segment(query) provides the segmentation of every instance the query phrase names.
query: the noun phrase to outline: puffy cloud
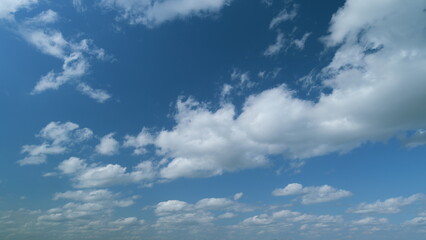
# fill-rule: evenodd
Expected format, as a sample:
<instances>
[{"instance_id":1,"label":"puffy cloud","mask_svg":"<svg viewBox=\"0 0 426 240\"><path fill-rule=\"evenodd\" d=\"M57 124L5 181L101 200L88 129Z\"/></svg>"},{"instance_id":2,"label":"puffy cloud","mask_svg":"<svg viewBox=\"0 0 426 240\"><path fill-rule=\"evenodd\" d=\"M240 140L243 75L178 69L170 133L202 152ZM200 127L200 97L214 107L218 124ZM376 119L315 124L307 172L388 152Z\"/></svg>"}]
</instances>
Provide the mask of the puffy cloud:
<instances>
[{"instance_id":1,"label":"puffy cloud","mask_svg":"<svg viewBox=\"0 0 426 240\"><path fill-rule=\"evenodd\" d=\"M103 187L117 185L123 185L133 183L143 183L156 177L157 172L152 162L147 161L139 163L138 165L133 168L133 171L128 172L126 168L117 164L99 165L101 166L93 165L87 165L85 161L76 157L72 157L66 160L65 160L59 164L58 168L64 174L70 175L74 183L74 187L79 188L86 188Z\"/></svg>"},{"instance_id":2,"label":"puffy cloud","mask_svg":"<svg viewBox=\"0 0 426 240\"><path fill-rule=\"evenodd\" d=\"M98 189L100 190L86 191L81 190L75 191L69 191L62 193L57 193L55 194L53 199L55 200L64 199L68 199L78 201L88 202L99 201L104 200L111 199L115 196L109 190L103 189Z\"/></svg>"},{"instance_id":3,"label":"puffy cloud","mask_svg":"<svg viewBox=\"0 0 426 240\"><path fill-rule=\"evenodd\" d=\"M280 24L284 22L293 20L297 15L298 6L297 5L293 5L291 10L289 11L288 9L284 9L278 13L278 15L272 19L270 23L269 28L272 29L276 27Z\"/></svg>"},{"instance_id":4,"label":"puffy cloud","mask_svg":"<svg viewBox=\"0 0 426 240\"><path fill-rule=\"evenodd\" d=\"M101 0L100 5L107 8L111 9L115 8L121 13L121 17L129 20L131 24L143 24L149 27L155 27L165 22L180 18L180 19L193 16L200 16L207 15L219 12L223 7L229 4L232 0L200 0L196 1L190 0L167 0L163 1L153 0L144 0L140 1L136 0Z\"/></svg>"},{"instance_id":5,"label":"puffy cloud","mask_svg":"<svg viewBox=\"0 0 426 240\"><path fill-rule=\"evenodd\" d=\"M171 179L181 177L205 177L218 175L224 172L266 166L270 155L280 155L287 159L299 160L336 152L345 153L367 142L375 142L384 141L401 133L425 128L426 114L423 107L426 102L424 75L426 75L426 43L424 39L424 25L426 18L422 1L414 1L409 4L398 1L376 1L372 5L367 1L356 1L350 0L334 15L330 28L330 34L323 39L328 45L339 46L330 64L321 71L321 88L332 89L327 93L322 93L315 101L298 98L296 92L283 85L247 97L239 116L231 104L223 104L217 109L213 109L190 98L186 100L179 99L177 103L176 125L172 129L160 131L156 136L153 144L159 149L158 153L169 160L166 166L160 170L161 177Z\"/></svg>"},{"instance_id":6,"label":"puffy cloud","mask_svg":"<svg viewBox=\"0 0 426 240\"><path fill-rule=\"evenodd\" d=\"M348 191L340 189L336 189L328 185L309 187L304 187L300 184L296 183L291 183L293 184L289 184L284 188L280 189L276 189L271 193L275 196L281 196L298 195L303 194L302 199L302 204L312 204L333 201L346 197L352 196L352 193Z\"/></svg>"},{"instance_id":7,"label":"puffy cloud","mask_svg":"<svg viewBox=\"0 0 426 240\"><path fill-rule=\"evenodd\" d=\"M155 214L159 217L154 225L154 226L161 229L169 229L175 226L185 227L209 224L218 219L232 218L236 215L235 212L245 212L252 211L253 209L244 205L227 198L204 198L193 204L178 200L171 200L160 202L155 206Z\"/></svg>"},{"instance_id":8,"label":"puffy cloud","mask_svg":"<svg viewBox=\"0 0 426 240\"><path fill-rule=\"evenodd\" d=\"M2 2L0 5L0 19L4 18L5 19L9 19L13 18L14 13L18 11L23 8L27 8L37 3L39 1L37 0L2 0Z\"/></svg>"},{"instance_id":9,"label":"puffy cloud","mask_svg":"<svg viewBox=\"0 0 426 240\"><path fill-rule=\"evenodd\" d=\"M80 159L76 157L70 157L69 159L65 160L59 164L58 169L64 174L72 174L84 169L88 166L87 165L84 160Z\"/></svg>"},{"instance_id":10,"label":"puffy cloud","mask_svg":"<svg viewBox=\"0 0 426 240\"><path fill-rule=\"evenodd\" d=\"M204 198L206 199L202 199L195 204L195 208L204 209L223 209L233 204L234 202L229 199L223 198Z\"/></svg>"},{"instance_id":11,"label":"puffy cloud","mask_svg":"<svg viewBox=\"0 0 426 240\"><path fill-rule=\"evenodd\" d=\"M126 135L125 137L125 141L123 144L124 147L131 147L135 148L133 154L138 155L145 153L146 151L145 147L151 144L155 141L154 140L153 136L149 133L147 129L143 128L141 131L137 136Z\"/></svg>"},{"instance_id":12,"label":"puffy cloud","mask_svg":"<svg viewBox=\"0 0 426 240\"><path fill-rule=\"evenodd\" d=\"M18 161L18 164L23 165L32 165L41 164L46 162L47 155L56 154L61 154L67 151L69 147L89 139L93 136L93 132L87 128L80 128L77 124L70 122L60 123L62 122L50 122L36 135L43 140L43 143L39 145L23 145L21 152L28 154L28 156Z\"/></svg>"},{"instance_id":13,"label":"puffy cloud","mask_svg":"<svg viewBox=\"0 0 426 240\"><path fill-rule=\"evenodd\" d=\"M20 31L22 35L26 41L33 45L43 53L49 55L59 58L65 58L65 49L68 45L68 43L60 32L52 30L30 29L25 29Z\"/></svg>"},{"instance_id":14,"label":"puffy cloud","mask_svg":"<svg viewBox=\"0 0 426 240\"><path fill-rule=\"evenodd\" d=\"M215 219L214 212L222 212L227 211L224 213L219 215L218 218L231 218L235 216L234 212L247 212L253 210L249 207L244 205L227 198L205 198L200 200L193 204L178 200L171 200L160 202L156 205L155 210L156 215L160 217L159 221L166 219L170 220L179 217L177 216L182 216L186 217L200 215L205 220L194 220L199 223L204 221L208 219L207 223Z\"/></svg>"},{"instance_id":15,"label":"puffy cloud","mask_svg":"<svg viewBox=\"0 0 426 240\"><path fill-rule=\"evenodd\" d=\"M37 218L38 222L56 222L73 221L77 220L98 218L106 215L112 212L114 208L121 208L130 206L134 204L133 198L121 198L119 194L115 194L105 189L100 189L96 190L87 190L69 191L62 193L56 193L53 198L55 200L72 200L76 202L69 202L62 206L62 207L50 209ZM130 222L131 218L126 221L122 222L123 224L126 222Z\"/></svg>"},{"instance_id":16,"label":"puffy cloud","mask_svg":"<svg viewBox=\"0 0 426 240\"><path fill-rule=\"evenodd\" d=\"M187 203L183 201L175 200L170 200L166 201L158 203L155 209L156 214L159 215L165 215L169 213L178 211L182 211L186 209L190 208L190 204Z\"/></svg>"},{"instance_id":17,"label":"puffy cloud","mask_svg":"<svg viewBox=\"0 0 426 240\"><path fill-rule=\"evenodd\" d=\"M106 155L114 155L118 153L119 146L119 142L113 138L114 133L110 133L101 138L100 143L96 146L96 150L99 154Z\"/></svg>"},{"instance_id":18,"label":"puffy cloud","mask_svg":"<svg viewBox=\"0 0 426 240\"><path fill-rule=\"evenodd\" d=\"M275 196L284 196L295 195L304 193L303 189L303 185L302 185L298 183L290 183L292 184L288 184L285 188L277 189L276 189L271 193Z\"/></svg>"},{"instance_id":19,"label":"puffy cloud","mask_svg":"<svg viewBox=\"0 0 426 240\"><path fill-rule=\"evenodd\" d=\"M400 207L405 206L412 204L417 201L424 198L424 194L415 194L411 196L406 198L402 197L390 198L383 201L381 201L377 200L376 202L372 203L365 203L365 202L360 204L356 207L348 210L349 212L354 213L363 214L372 213L376 213L391 214L401 212Z\"/></svg>"},{"instance_id":20,"label":"puffy cloud","mask_svg":"<svg viewBox=\"0 0 426 240\"><path fill-rule=\"evenodd\" d=\"M93 132L87 128L83 128L79 129L79 125L72 122L67 122L63 123L59 122L50 122L40 131L39 136L44 139L52 141L52 145L58 145L66 143L80 142L89 139L93 136Z\"/></svg>"},{"instance_id":21,"label":"puffy cloud","mask_svg":"<svg viewBox=\"0 0 426 240\"><path fill-rule=\"evenodd\" d=\"M234 123L235 112L233 106L227 105L215 112L211 112L205 107L191 99L185 101L179 100L177 104L178 113L175 117L177 124L172 131L162 130L155 139L155 145L160 149L160 153L172 159L160 172L161 177L171 179L181 177L206 177L221 174L225 171L233 171L246 168L265 166L268 162L266 158L261 154L263 146L251 141L244 132L239 129Z\"/></svg>"}]
</instances>

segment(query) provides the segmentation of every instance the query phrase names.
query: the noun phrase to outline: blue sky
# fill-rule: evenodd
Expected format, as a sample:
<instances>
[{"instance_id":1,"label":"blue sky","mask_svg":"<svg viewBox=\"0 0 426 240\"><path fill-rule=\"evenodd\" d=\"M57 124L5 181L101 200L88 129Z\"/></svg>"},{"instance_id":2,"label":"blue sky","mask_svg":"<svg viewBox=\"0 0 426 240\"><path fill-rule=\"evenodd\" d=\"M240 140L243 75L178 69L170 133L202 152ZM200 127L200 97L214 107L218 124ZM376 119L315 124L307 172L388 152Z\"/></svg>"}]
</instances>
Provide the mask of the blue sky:
<instances>
[{"instance_id":1,"label":"blue sky","mask_svg":"<svg viewBox=\"0 0 426 240\"><path fill-rule=\"evenodd\" d=\"M340 1L226 0L105 0L87 1L8 0L0 2L0 105L1 113L0 136L0 239L319 239L398 239L421 240L426 236L426 165L424 158L426 151L426 78L426 2L422 0L404 1L375 1L353 0Z\"/></svg>"}]
</instances>

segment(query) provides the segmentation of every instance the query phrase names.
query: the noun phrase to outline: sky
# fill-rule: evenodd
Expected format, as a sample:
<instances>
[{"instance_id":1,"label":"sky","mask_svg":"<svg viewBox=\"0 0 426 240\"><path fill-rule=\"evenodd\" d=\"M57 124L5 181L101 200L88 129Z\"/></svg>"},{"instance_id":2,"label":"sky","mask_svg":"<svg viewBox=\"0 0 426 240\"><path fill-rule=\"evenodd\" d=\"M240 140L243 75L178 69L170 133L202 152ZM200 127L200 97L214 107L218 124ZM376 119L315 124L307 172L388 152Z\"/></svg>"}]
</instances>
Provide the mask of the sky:
<instances>
[{"instance_id":1,"label":"sky","mask_svg":"<svg viewBox=\"0 0 426 240\"><path fill-rule=\"evenodd\" d=\"M423 240L426 234L426 76L426 0L420 0L340 0L318 1L296 0L65 0L1 0L0 5L0 160L0 239L20 240L91 239L122 239L275 240Z\"/></svg>"}]
</instances>

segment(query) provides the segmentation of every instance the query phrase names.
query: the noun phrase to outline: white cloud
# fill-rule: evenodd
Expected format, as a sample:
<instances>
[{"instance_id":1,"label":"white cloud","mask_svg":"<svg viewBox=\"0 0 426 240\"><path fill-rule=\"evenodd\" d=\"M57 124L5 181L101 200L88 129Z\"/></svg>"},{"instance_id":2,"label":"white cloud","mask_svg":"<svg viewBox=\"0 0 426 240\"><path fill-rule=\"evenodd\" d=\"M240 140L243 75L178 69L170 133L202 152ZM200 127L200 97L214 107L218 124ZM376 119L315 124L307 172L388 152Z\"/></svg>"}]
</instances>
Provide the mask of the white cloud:
<instances>
[{"instance_id":1,"label":"white cloud","mask_svg":"<svg viewBox=\"0 0 426 240\"><path fill-rule=\"evenodd\" d=\"M44 128L40 130L39 136L44 139L51 141L53 145L58 145L67 143L78 142L84 141L89 139L93 136L93 132L87 128L80 128L79 130L79 125L72 122L67 122L63 123L59 122L51 122L44 127Z\"/></svg>"},{"instance_id":2,"label":"white cloud","mask_svg":"<svg viewBox=\"0 0 426 240\"><path fill-rule=\"evenodd\" d=\"M276 42L268 47L264 52L263 54L266 56L272 56L276 55L284 48L284 44L286 40L285 41L284 34L280 32L277 35Z\"/></svg>"},{"instance_id":3,"label":"white cloud","mask_svg":"<svg viewBox=\"0 0 426 240\"><path fill-rule=\"evenodd\" d=\"M288 9L284 9L278 13L278 15L271 20L269 27L269 29L272 29L276 27L280 24L284 22L293 20L297 15L297 11L298 9L297 5L293 5L291 11L288 11Z\"/></svg>"},{"instance_id":4,"label":"white cloud","mask_svg":"<svg viewBox=\"0 0 426 240\"><path fill-rule=\"evenodd\" d=\"M68 43L60 32L52 30L47 30L35 29L37 30L29 29L20 30L22 35L26 41L33 45L43 53L49 55L59 58L65 58L65 49L68 45Z\"/></svg>"},{"instance_id":5,"label":"white cloud","mask_svg":"<svg viewBox=\"0 0 426 240\"><path fill-rule=\"evenodd\" d=\"M172 212L182 211L186 209L190 208L190 204L187 203L183 201L175 200L170 200L166 201L158 203L155 209L155 213L158 215L164 215L168 214Z\"/></svg>"},{"instance_id":6,"label":"white cloud","mask_svg":"<svg viewBox=\"0 0 426 240\"><path fill-rule=\"evenodd\" d=\"M114 198L114 195L109 190L103 189L98 189L100 190L82 191L84 190L73 191L69 191L62 193L55 193L54 197L52 198L55 200L64 199L68 199L77 201L90 202L97 201L106 200Z\"/></svg>"},{"instance_id":7,"label":"white cloud","mask_svg":"<svg viewBox=\"0 0 426 240\"><path fill-rule=\"evenodd\" d=\"M50 9L49 10L41 12L40 14L32 18L29 19L24 23L29 24L44 24L53 23L57 21L59 17L58 18L58 14L54 11Z\"/></svg>"},{"instance_id":8,"label":"white cloud","mask_svg":"<svg viewBox=\"0 0 426 240\"><path fill-rule=\"evenodd\" d=\"M202 16L217 13L225 6L232 2L229 0L200 0L196 1L192 0L167 0L163 1L153 0L144 0L140 1L134 0L102 0L100 4L102 6L111 9L116 9L121 13L121 17L129 20L131 24L143 24L149 27L154 27L166 22L176 19L181 19L194 16Z\"/></svg>"},{"instance_id":9,"label":"white cloud","mask_svg":"<svg viewBox=\"0 0 426 240\"><path fill-rule=\"evenodd\" d=\"M300 184L296 183L291 183L293 184L289 184L284 188L275 190L271 193L275 196L302 195L302 204L312 204L333 201L346 197L352 196L352 193L348 191L340 189L336 189L328 185L309 187L304 187Z\"/></svg>"},{"instance_id":10,"label":"white cloud","mask_svg":"<svg viewBox=\"0 0 426 240\"><path fill-rule=\"evenodd\" d=\"M115 133L110 133L101 138L100 143L96 146L96 150L99 154L106 155L114 155L118 153L119 146L119 142L113 138L114 134Z\"/></svg>"},{"instance_id":11,"label":"white cloud","mask_svg":"<svg viewBox=\"0 0 426 240\"><path fill-rule=\"evenodd\" d=\"M147 129L143 128L141 131L137 136L133 136L127 135L125 137L125 141L123 144L124 147L131 147L135 148L133 154L138 155L145 153L146 151L145 147L151 144L155 141L154 140L153 136L149 133Z\"/></svg>"},{"instance_id":12,"label":"white cloud","mask_svg":"<svg viewBox=\"0 0 426 240\"><path fill-rule=\"evenodd\" d=\"M367 217L362 219L354 221L353 222L354 225L377 225L384 224L388 223L388 219L386 218L379 218L371 217Z\"/></svg>"},{"instance_id":13,"label":"white cloud","mask_svg":"<svg viewBox=\"0 0 426 240\"><path fill-rule=\"evenodd\" d=\"M38 0L2 0L1 4L0 5L0 19L4 18L5 19L12 19L14 14L15 13L21 9L26 8L28 8L38 2Z\"/></svg>"},{"instance_id":14,"label":"white cloud","mask_svg":"<svg viewBox=\"0 0 426 240\"><path fill-rule=\"evenodd\" d=\"M84 160L74 157L72 157L59 164L58 169L64 174L70 175L71 178L74 183L74 187L79 188L87 188L102 187L118 185L124 185L134 183L138 183L142 184L146 181L152 180L157 176L157 171L154 165L149 161L145 161L140 163L133 168L133 171L128 172L126 168L117 164L97 165L96 164L88 165Z\"/></svg>"},{"instance_id":15,"label":"white cloud","mask_svg":"<svg viewBox=\"0 0 426 240\"><path fill-rule=\"evenodd\" d=\"M176 125L170 130L162 130L156 138L155 144L171 161L160 172L163 178L192 177L204 177L221 174L225 171L230 171L265 166L269 155L282 155L288 159L304 159L336 152L345 153L367 142L384 141L404 131L421 129L425 127L426 113L423 108L426 102L424 77L426 73L426 44L423 34L426 20L421 1L413 1L413 5L397 1L375 1L371 8L369 2L349 0L333 19L329 36L324 39L330 44L340 44L331 63L322 70L323 81L321 87L332 88L331 93L321 94L316 102L297 98L296 93L283 85L248 97L239 116L235 114L234 106L227 104L212 111L204 104L191 100L185 101L179 100L177 105ZM363 21L354 25L352 21Z\"/></svg>"},{"instance_id":16,"label":"white cloud","mask_svg":"<svg viewBox=\"0 0 426 240\"><path fill-rule=\"evenodd\" d=\"M236 201L242 198L244 194L241 192L237 193L233 196L234 201L235 200Z\"/></svg>"},{"instance_id":17,"label":"white cloud","mask_svg":"<svg viewBox=\"0 0 426 240\"><path fill-rule=\"evenodd\" d=\"M89 67L88 63L83 57L81 53L72 53L70 56L64 57L64 63L62 67L63 71L59 73L56 73L52 71L47 74L43 76L33 89L32 94L37 94L45 91L51 89L55 90L64 84L69 82L73 80L76 80L85 75Z\"/></svg>"},{"instance_id":18,"label":"white cloud","mask_svg":"<svg viewBox=\"0 0 426 240\"><path fill-rule=\"evenodd\" d=\"M299 50L303 50L305 46L305 44L307 40L311 34L312 33L305 33L302 37L301 39L297 39L293 40L292 44L296 46Z\"/></svg>"},{"instance_id":19,"label":"white cloud","mask_svg":"<svg viewBox=\"0 0 426 240\"><path fill-rule=\"evenodd\" d=\"M233 171L246 168L265 166L268 162L266 158L261 154L263 146L251 141L244 132L234 125L234 118L235 114L233 106L227 105L215 112L211 112L205 107L191 99L185 101L179 100L177 104L178 113L175 117L177 124L172 131L162 130L155 139L155 144L160 150L159 154L163 154L172 159L166 167L162 168L160 173L162 177L171 179L181 177L205 177L222 174L225 171Z\"/></svg>"},{"instance_id":20,"label":"white cloud","mask_svg":"<svg viewBox=\"0 0 426 240\"><path fill-rule=\"evenodd\" d=\"M80 159L76 157L70 157L69 159L65 160L59 164L58 169L64 174L73 174L80 171L81 170L85 169L87 165L84 160Z\"/></svg>"},{"instance_id":21,"label":"white cloud","mask_svg":"<svg viewBox=\"0 0 426 240\"><path fill-rule=\"evenodd\" d=\"M202 209L224 209L229 206L233 204L233 201L229 200L231 199L221 198L206 198L200 200L195 204L195 208Z\"/></svg>"},{"instance_id":22,"label":"white cloud","mask_svg":"<svg viewBox=\"0 0 426 240\"><path fill-rule=\"evenodd\" d=\"M94 89L88 85L84 83L81 83L77 85L77 90L81 92L84 95L86 95L100 103L103 103L110 98L111 98L110 94L109 94L104 90L98 89Z\"/></svg>"},{"instance_id":23,"label":"white cloud","mask_svg":"<svg viewBox=\"0 0 426 240\"><path fill-rule=\"evenodd\" d=\"M66 148L65 147L53 145L54 146L52 146L48 144L44 143L40 145L26 145L22 146L22 153L28 153L28 155L33 156L38 156L52 154L59 154L65 152Z\"/></svg>"},{"instance_id":24,"label":"white cloud","mask_svg":"<svg viewBox=\"0 0 426 240\"><path fill-rule=\"evenodd\" d=\"M44 155L40 155L38 156L29 156L17 161L17 162L20 166L29 165L37 165L42 164L46 162L46 156Z\"/></svg>"},{"instance_id":25,"label":"white cloud","mask_svg":"<svg viewBox=\"0 0 426 240\"><path fill-rule=\"evenodd\" d=\"M405 222L404 225L411 225L413 226L426 225L426 217L416 217L412 219Z\"/></svg>"},{"instance_id":26,"label":"white cloud","mask_svg":"<svg viewBox=\"0 0 426 240\"><path fill-rule=\"evenodd\" d=\"M349 212L354 213L362 214L373 213L377 213L390 214L397 213L401 212L400 207L409 205L424 198L424 194L415 194L411 196L406 198L402 197L390 198L383 201L381 201L377 200L376 202L372 203L365 203L365 202L360 204L356 207L348 210Z\"/></svg>"},{"instance_id":27,"label":"white cloud","mask_svg":"<svg viewBox=\"0 0 426 240\"><path fill-rule=\"evenodd\" d=\"M18 164L23 165L33 165L45 163L48 155L65 153L69 147L89 139L93 136L93 132L87 128L80 128L77 124L70 122L60 123L62 122L50 122L36 135L43 140L43 143L39 145L23 145L21 153L26 153L28 156L18 161Z\"/></svg>"}]
</instances>

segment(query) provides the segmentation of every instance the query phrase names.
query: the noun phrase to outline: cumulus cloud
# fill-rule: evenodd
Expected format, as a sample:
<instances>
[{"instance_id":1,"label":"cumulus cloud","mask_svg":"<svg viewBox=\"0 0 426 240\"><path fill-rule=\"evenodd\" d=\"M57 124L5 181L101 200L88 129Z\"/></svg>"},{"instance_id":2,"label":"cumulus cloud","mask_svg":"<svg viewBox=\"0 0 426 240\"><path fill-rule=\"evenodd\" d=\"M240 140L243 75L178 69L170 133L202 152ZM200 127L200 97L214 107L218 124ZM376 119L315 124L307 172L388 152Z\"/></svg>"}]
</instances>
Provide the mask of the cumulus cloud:
<instances>
[{"instance_id":1,"label":"cumulus cloud","mask_svg":"<svg viewBox=\"0 0 426 240\"><path fill-rule=\"evenodd\" d=\"M133 147L134 149L133 154L138 155L145 153L146 151L145 147L153 143L154 139L152 135L148 132L148 130L144 128L141 131L137 136L125 135L125 140L123 144L124 147Z\"/></svg>"},{"instance_id":2,"label":"cumulus cloud","mask_svg":"<svg viewBox=\"0 0 426 240\"><path fill-rule=\"evenodd\" d=\"M2 0L2 2L0 5L0 19L13 19L14 13L15 13L21 9L30 7L38 2L38 0Z\"/></svg>"},{"instance_id":3,"label":"cumulus cloud","mask_svg":"<svg viewBox=\"0 0 426 240\"><path fill-rule=\"evenodd\" d=\"M67 122L63 123L59 122L51 122L42 129L40 131L36 136L40 138L44 142L39 145L23 145L21 153L26 153L28 156L18 161L18 164L23 165L33 165L45 163L48 155L57 154L61 154L67 151L69 147L73 146L89 139L93 136L93 132L87 128L79 128L79 125L72 122Z\"/></svg>"},{"instance_id":4,"label":"cumulus cloud","mask_svg":"<svg viewBox=\"0 0 426 240\"><path fill-rule=\"evenodd\" d=\"M400 207L406 206L412 204L417 201L424 199L424 195L422 194L415 194L411 196L406 198L402 197L390 198L383 201L377 200L376 202L372 203L365 203L365 202L360 204L356 207L348 210L349 212L354 213L363 214L372 213L376 213L391 214L398 213L401 211Z\"/></svg>"},{"instance_id":5,"label":"cumulus cloud","mask_svg":"<svg viewBox=\"0 0 426 240\"><path fill-rule=\"evenodd\" d=\"M229 103L222 105L218 108L212 108L191 98L186 99L180 98L177 103L176 125L169 129L165 129L154 135L153 145L158 149L157 153L168 160L164 168L160 170L161 177L171 179L182 177L206 177L243 169L267 166L269 156L278 155L291 160L299 160L334 153L345 153L368 142L381 142L405 132L425 128L426 114L423 107L426 102L424 75L426 75L426 43L424 39L424 29L426 21L422 1L417 1L407 4L397 1L375 1L370 7L370 2L348 0L345 4L332 18L329 34L322 39L329 46L333 46L337 48L331 63L321 70L321 89L327 88L332 90L327 93L321 93L316 101L298 98L296 92L283 85L249 96L245 101L241 111L236 111L235 106Z\"/></svg>"},{"instance_id":6,"label":"cumulus cloud","mask_svg":"<svg viewBox=\"0 0 426 240\"><path fill-rule=\"evenodd\" d=\"M96 150L99 154L106 155L114 155L118 153L119 146L119 142L113 138L114 134L115 133L110 133L101 138L100 143L96 146Z\"/></svg>"},{"instance_id":7,"label":"cumulus cloud","mask_svg":"<svg viewBox=\"0 0 426 240\"><path fill-rule=\"evenodd\" d=\"M163 1L153 0L144 0L140 1L130 0L101 0L100 6L110 9L115 9L119 11L121 15L121 18L126 19L132 24L143 24L149 27L154 27L166 22L176 19L181 19L194 16L203 16L217 13L225 6L229 4L232 0L200 0L196 1L190 0L167 0Z\"/></svg>"},{"instance_id":8,"label":"cumulus cloud","mask_svg":"<svg viewBox=\"0 0 426 240\"><path fill-rule=\"evenodd\" d=\"M117 164L97 165L96 164L88 165L85 160L76 157L72 157L66 160L65 160L59 164L58 168L61 172L63 174L69 175L74 183L74 187L79 188L87 188L102 187L118 185L124 185L134 183L138 183L142 184L147 181L150 181L156 177L157 171L151 161L145 161L140 163L134 167L132 171L127 171L127 168Z\"/></svg>"},{"instance_id":9,"label":"cumulus cloud","mask_svg":"<svg viewBox=\"0 0 426 240\"><path fill-rule=\"evenodd\" d=\"M283 188L279 189L275 189L272 193L275 197L276 196L303 195L301 201L302 204L311 204L327 202L334 201L342 198L351 196L353 194L346 190L336 189L328 185L308 187L304 187L300 184L296 183L292 183Z\"/></svg>"},{"instance_id":10,"label":"cumulus cloud","mask_svg":"<svg viewBox=\"0 0 426 240\"><path fill-rule=\"evenodd\" d=\"M155 206L155 213L158 217L155 225L154 226L159 228L168 227L175 225L191 225L208 224L218 219L232 218L235 216L235 212L247 212L253 210L249 207L227 198L204 198L193 204L178 200L171 200L160 202Z\"/></svg>"}]
</instances>

